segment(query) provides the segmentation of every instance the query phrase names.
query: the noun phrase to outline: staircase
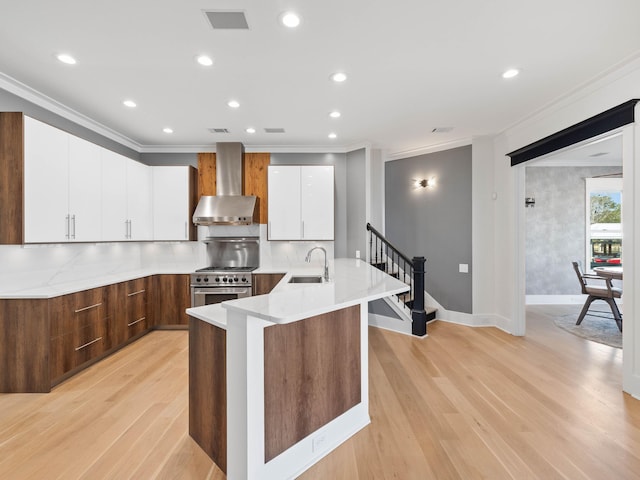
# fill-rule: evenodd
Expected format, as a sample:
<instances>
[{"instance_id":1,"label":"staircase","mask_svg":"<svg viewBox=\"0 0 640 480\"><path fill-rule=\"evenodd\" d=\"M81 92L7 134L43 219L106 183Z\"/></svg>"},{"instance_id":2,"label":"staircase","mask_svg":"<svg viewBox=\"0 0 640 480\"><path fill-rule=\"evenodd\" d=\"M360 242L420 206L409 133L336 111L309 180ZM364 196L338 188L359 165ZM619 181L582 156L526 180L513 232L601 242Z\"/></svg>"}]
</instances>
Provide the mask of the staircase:
<instances>
[{"instance_id":1,"label":"staircase","mask_svg":"<svg viewBox=\"0 0 640 480\"><path fill-rule=\"evenodd\" d=\"M424 257L415 257L411 259L396 248L379 232L368 223L366 228L369 233L369 263L377 268L407 284L411 289L407 292L384 299L400 317L411 322L411 331L414 336L426 336L426 325L428 321L435 319L437 309L429 307L425 307L424 302L425 293L424 289L425 261Z\"/></svg>"}]
</instances>

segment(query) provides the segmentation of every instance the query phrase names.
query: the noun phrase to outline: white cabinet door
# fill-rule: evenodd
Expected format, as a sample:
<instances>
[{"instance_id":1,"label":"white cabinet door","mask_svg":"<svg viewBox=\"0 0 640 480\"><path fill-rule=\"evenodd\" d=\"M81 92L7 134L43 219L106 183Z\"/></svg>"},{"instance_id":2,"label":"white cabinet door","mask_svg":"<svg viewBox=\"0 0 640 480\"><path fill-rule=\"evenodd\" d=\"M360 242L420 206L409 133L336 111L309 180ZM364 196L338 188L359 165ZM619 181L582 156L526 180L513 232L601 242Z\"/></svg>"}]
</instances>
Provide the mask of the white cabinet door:
<instances>
[{"instance_id":1,"label":"white cabinet door","mask_svg":"<svg viewBox=\"0 0 640 480\"><path fill-rule=\"evenodd\" d=\"M151 167L130 159L127 163L127 217L129 224L129 240L137 241L152 240L153 232L152 203L152 180Z\"/></svg>"},{"instance_id":2,"label":"white cabinet door","mask_svg":"<svg viewBox=\"0 0 640 480\"><path fill-rule=\"evenodd\" d=\"M313 166L302 166L300 175L301 183L301 201L302 239L309 240L334 240L334 166Z\"/></svg>"},{"instance_id":3,"label":"white cabinet door","mask_svg":"<svg viewBox=\"0 0 640 480\"><path fill-rule=\"evenodd\" d=\"M70 216L70 241L97 241L102 240L102 226L101 217L102 213L101 176L101 148L96 145L69 134L69 208L68 212Z\"/></svg>"},{"instance_id":4,"label":"white cabinet door","mask_svg":"<svg viewBox=\"0 0 640 480\"><path fill-rule=\"evenodd\" d=\"M105 149L101 149L102 175L102 241L123 241L127 239L128 233L126 171L126 163L128 159L121 155Z\"/></svg>"},{"instance_id":5,"label":"white cabinet door","mask_svg":"<svg viewBox=\"0 0 640 480\"><path fill-rule=\"evenodd\" d=\"M189 225L191 212L189 212L189 167L181 166L160 166L152 167L153 177L153 240L189 240Z\"/></svg>"},{"instance_id":6,"label":"white cabinet door","mask_svg":"<svg viewBox=\"0 0 640 480\"><path fill-rule=\"evenodd\" d=\"M68 201L69 180L68 175L68 160L69 134L51 126L25 116L24 121L24 217L25 243L52 242L63 242L68 241L69 234Z\"/></svg>"},{"instance_id":7,"label":"white cabinet door","mask_svg":"<svg viewBox=\"0 0 640 480\"><path fill-rule=\"evenodd\" d=\"M269 165L268 170L268 196L269 200L268 207L268 240L290 240L301 239L302 229L300 195L300 166L285 166Z\"/></svg>"}]
</instances>

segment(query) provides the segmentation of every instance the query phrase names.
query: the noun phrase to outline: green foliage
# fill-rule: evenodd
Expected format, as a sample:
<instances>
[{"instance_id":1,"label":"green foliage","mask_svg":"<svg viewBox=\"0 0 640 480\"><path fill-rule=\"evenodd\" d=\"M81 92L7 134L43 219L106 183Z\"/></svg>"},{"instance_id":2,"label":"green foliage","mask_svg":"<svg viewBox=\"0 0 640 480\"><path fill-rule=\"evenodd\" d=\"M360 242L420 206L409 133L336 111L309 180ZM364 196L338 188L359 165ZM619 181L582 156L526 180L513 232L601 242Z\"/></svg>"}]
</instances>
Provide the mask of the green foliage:
<instances>
[{"instance_id":1,"label":"green foliage","mask_svg":"<svg viewBox=\"0 0 640 480\"><path fill-rule=\"evenodd\" d=\"M590 218L591 224L598 223L621 223L621 205L606 194L595 194L591 196L591 207Z\"/></svg>"}]
</instances>

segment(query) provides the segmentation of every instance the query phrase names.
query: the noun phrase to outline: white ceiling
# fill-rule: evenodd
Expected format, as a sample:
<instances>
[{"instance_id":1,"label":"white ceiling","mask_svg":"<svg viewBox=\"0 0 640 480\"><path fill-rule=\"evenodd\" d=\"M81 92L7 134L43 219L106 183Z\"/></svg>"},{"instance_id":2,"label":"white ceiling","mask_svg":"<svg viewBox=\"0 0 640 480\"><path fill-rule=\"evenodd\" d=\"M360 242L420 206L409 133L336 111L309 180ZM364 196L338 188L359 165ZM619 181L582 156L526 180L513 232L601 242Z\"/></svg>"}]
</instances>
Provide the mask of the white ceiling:
<instances>
[{"instance_id":1,"label":"white ceiling","mask_svg":"<svg viewBox=\"0 0 640 480\"><path fill-rule=\"evenodd\" d=\"M101 2L81 0L0 0L0 71L5 81L18 81L130 139L139 150L201 147L220 141L240 141L249 147L292 147L347 148L367 142L392 154L410 153L436 145L466 141L475 136L497 133L640 53L639 0L458 0L448 1L418 0L316 0L112 0ZM212 30L203 10L244 10L250 30ZM284 29L278 22L279 14L288 9L297 11L304 19L297 30ZM193 59L203 52L215 58L212 68L201 67ZM64 52L73 55L79 62L73 66L61 64L54 55ZM349 77L343 84L332 84L328 75L342 69ZM514 66L522 71L515 79L502 80L501 72ZM126 97L135 100L139 107L129 110L121 104ZM263 128L283 127L287 133L265 134ZM230 134L211 134L208 128L228 128ZM449 133L431 133L435 127L454 127ZM233 98L242 104L234 111L225 104ZM327 116L334 108L343 114L338 120ZM243 130L251 125L258 130L252 136ZM166 125L174 129L172 136L161 132ZM326 136L330 131L338 135L333 141Z\"/></svg>"}]
</instances>

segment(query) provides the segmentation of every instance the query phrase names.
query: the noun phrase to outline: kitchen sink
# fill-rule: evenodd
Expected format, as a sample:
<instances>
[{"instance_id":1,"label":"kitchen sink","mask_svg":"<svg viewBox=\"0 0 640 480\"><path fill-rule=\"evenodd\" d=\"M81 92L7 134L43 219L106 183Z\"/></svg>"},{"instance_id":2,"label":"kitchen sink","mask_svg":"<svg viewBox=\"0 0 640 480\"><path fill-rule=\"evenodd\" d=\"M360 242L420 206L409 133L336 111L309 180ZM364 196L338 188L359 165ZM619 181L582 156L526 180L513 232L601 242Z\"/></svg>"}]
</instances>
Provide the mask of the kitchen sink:
<instances>
[{"instance_id":1,"label":"kitchen sink","mask_svg":"<svg viewBox=\"0 0 640 480\"><path fill-rule=\"evenodd\" d=\"M311 276L306 275L304 276L292 276L288 283L301 283L305 284L312 283L323 283L323 277L319 275L315 275Z\"/></svg>"}]
</instances>

